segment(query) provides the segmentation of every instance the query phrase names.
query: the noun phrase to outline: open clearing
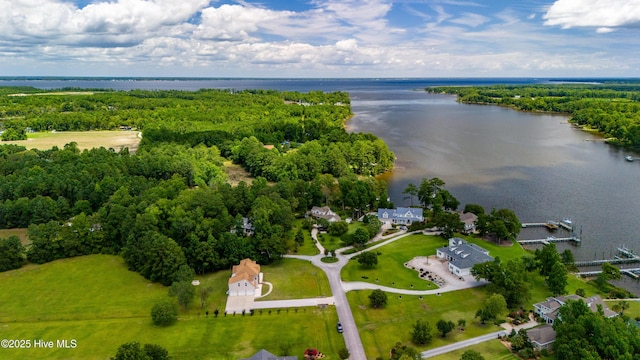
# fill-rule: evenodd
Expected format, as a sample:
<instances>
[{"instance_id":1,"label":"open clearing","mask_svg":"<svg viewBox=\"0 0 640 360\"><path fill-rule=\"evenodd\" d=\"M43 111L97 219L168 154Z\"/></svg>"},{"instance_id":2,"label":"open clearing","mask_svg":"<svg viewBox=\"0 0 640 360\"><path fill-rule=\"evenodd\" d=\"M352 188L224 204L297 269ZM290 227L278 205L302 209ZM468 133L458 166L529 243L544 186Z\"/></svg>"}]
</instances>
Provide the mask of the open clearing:
<instances>
[{"instance_id":1,"label":"open clearing","mask_svg":"<svg viewBox=\"0 0 640 360\"><path fill-rule=\"evenodd\" d=\"M0 238L7 238L11 236L17 236L19 237L22 244L26 246L30 243L28 237L27 232L28 228L15 228L13 229L0 229Z\"/></svg>"},{"instance_id":2,"label":"open clearing","mask_svg":"<svg viewBox=\"0 0 640 360\"><path fill-rule=\"evenodd\" d=\"M112 147L115 151L119 151L126 147L133 153L137 149L141 139L140 138L137 131L70 131L68 132L44 132L28 133L28 140L8 141L0 142L0 144L15 144L31 149L47 150L55 146L63 148L66 143L75 142L80 150L104 147L108 149Z\"/></svg>"},{"instance_id":3,"label":"open clearing","mask_svg":"<svg viewBox=\"0 0 640 360\"><path fill-rule=\"evenodd\" d=\"M29 265L17 270L0 273L0 339L39 339L50 341L76 339L78 347L69 349L54 348L50 349L1 349L2 359L46 358L57 359L106 359L115 355L117 348L125 342L155 343L166 348L174 359L233 359L248 357L263 348L277 354L287 353L301 357L306 348L313 347L326 354L326 360L337 359L337 351L344 346L343 337L334 329L338 319L334 306L323 309L311 307L288 311L257 312L253 315L213 316L213 310L224 303L228 270L197 277L203 286L214 285L214 291L205 309L209 311L209 316L199 305L199 299L194 299L188 311L181 310L178 323L165 328L154 327L151 322L150 309L156 301L167 297L167 287L150 282L134 272L128 271L121 257L106 255L91 255L55 261L41 265Z\"/></svg>"}]
</instances>

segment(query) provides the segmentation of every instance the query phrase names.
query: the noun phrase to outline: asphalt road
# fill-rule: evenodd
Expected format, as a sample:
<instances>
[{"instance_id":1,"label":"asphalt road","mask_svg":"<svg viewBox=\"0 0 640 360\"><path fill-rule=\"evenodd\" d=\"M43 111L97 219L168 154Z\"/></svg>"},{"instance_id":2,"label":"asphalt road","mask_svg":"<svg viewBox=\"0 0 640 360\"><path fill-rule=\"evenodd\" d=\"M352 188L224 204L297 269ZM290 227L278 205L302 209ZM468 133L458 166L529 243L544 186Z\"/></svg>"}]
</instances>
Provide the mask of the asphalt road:
<instances>
[{"instance_id":1,"label":"asphalt road","mask_svg":"<svg viewBox=\"0 0 640 360\"><path fill-rule=\"evenodd\" d=\"M350 353L350 360L365 360L366 356L353 315L346 296L346 292L354 290L360 290L376 288L381 288L386 291L394 293L422 295L426 295L459 289L455 287L448 289L443 288L432 290L417 291L382 287L375 284L356 282L342 283L340 276L341 269L347 264L350 259L358 254L343 255L339 254L345 249L336 250L338 262L332 263L325 263L320 260L324 257L324 249L317 239L317 229L312 229L311 236L315 241L320 253L314 256L294 255L286 255L285 257L310 261L314 265L326 273L330 286L339 320L344 328L343 335L346 347ZM423 357L436 355L474 344L474 341L481 342L497 338L497 332L440 348L423 352ZM409 235L411 232L393 236L389 239L368 249L372 250ZM482 283L468 282L463 287L478 286ZM381 240L380 235L371 241ZM430 352L441 351L430 355ZM452 346L452 350L445 349Z\"/></svg>"},{"instance_id":2,"label":"asphalt road","mask_svg":"<svg viewBox=\"0 0 640 360\"><path fill-rule=\"evenodd\" d=\"M500 333L505 333L507 332L504 330L499 331L484 335L474 338L462 341L457 342L452 344L429 350L422 352L421 355L422 359L432 357L453 351L477 344L495 339L497 339Z\"/></svg>"}]
</instances>

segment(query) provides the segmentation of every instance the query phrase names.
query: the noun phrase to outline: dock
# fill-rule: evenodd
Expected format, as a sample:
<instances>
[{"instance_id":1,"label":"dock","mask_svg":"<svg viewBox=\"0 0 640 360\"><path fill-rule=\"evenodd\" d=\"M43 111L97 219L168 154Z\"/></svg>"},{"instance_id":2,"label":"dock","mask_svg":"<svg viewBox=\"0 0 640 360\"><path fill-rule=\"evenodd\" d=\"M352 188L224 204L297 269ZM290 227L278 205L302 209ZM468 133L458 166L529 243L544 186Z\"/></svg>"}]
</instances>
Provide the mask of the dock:
<instances>
[{"instance_id":1,"label":"dock","mask_svg":"<svg viewBox=\"0 0 640 360\"><path fill-rule=\"evenodd\" d=\"M558 228L562 228L568 231L572 231L574 230L572 221L568 219L564 219L560 221L549 220L545 222L539 222L523 223L521 224L522 228L535 227L545 227L550 230L557 230Z\"/></svg>"},{"instance_id":2,"label":"dock","mask_svg":"<svg viewBox=\"0 0 640 360\"><path fill-rule=\"evenodd\" d=\"M625 264L640 263L640 256L635 254L629 249L623 246L617 248L619 255L616 255L614 259L591 260L589 261L576 261L574 266L600 266L605 263L609 263L613 265L618 264Z\"/></svg>"},{"instance_id":3,"label":"dock","mask_svg":"<svg viewBox=\"0 0 640 360\"><path fill-rule=\"evenodd\" d=\"M576 244L580 244L581 240L580 238L574 237L568 237L558 238L551 236L552 237L548 237L545 239L533 239L521 240L517 240L518 243L522 245L529 245L540 244L547 245L551 243L564 242L572 242Z\"/></svg>"},{"instance_id":4,"label":"dock","mask_svg":"<svg viewBox=\"0 0 640 360\"><path fill-rule=\"evenodd\" d=\"M632 268L630 269L620 269L620 273L628 276L634 279L640 279L640 268ZM590 271L574 273L578 276L585 277L589 277L596 276L601 273L602 273L602 269L597 271Z\"/></svg>"}]
</instances>

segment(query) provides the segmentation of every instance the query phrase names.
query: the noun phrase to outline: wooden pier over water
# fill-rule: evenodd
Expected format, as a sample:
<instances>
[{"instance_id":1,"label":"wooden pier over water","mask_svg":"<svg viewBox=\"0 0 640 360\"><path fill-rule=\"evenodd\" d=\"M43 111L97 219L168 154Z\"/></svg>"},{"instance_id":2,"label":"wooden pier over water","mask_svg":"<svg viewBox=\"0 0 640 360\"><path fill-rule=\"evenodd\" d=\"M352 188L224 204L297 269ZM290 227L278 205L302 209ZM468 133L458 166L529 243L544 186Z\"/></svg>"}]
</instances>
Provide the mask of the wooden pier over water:
<instances>
[{"instance_id":1,"label":"wooden pier over water","mask_svg":"<svg viewBox=\"0 0 640 360\"><path fill-rule=\"evenodd\" d=\"M522 228L535 227L545 227L550 230L557 230L558 228L562 228L568 231L572 231L574 230L572 221L568 219L565 219L561 221L557 221L549 220L545 222L541 222L523 223L521 224Z\"/></svg>"},{"instance_id":2,"label":"wooden pier over water","mask_svg":"<svg viewBox=\"0 0 640 360\"><path fill-rule=\"evenodd\" d=\"M548 237L545 239L535 239L521 240L517 240L518 243L522 245L530 245L539 244L548 245L549 243L564 242L574 242L572 243L580 244L581 240L580 238L574 237L566 237L560 238L552 237Z\"/></svg>"},{"instance_id":3,"label":"wooden pier over water","mask_svg":"<svg viewBox=\"0 0 640 360\"><path fill-rule=\"evenodd\" d=\"M634 279L640 279L640 268L631 268L629 269L620 269L620 273L628 276ZM589 277L596 276L601 273L602 273L602 269L597 271L590 271L574 273L578 276L585 277Z\"/></svg>"},{"instance_id":4,"label":"wooden pier over water","mask_svg":"<svg viewBox=\"0 0 640 360\"><path fill-rule=\"evenodd\" d=\"M635 254L629 249L623 246L617 248L619 256L617 255L612 259L593 260L585 261L576 261L574 266L600 266L605 263L609 263L613 265L620 264L625 264L640 263L640 256Z\"/></svg>"}]
</instances>

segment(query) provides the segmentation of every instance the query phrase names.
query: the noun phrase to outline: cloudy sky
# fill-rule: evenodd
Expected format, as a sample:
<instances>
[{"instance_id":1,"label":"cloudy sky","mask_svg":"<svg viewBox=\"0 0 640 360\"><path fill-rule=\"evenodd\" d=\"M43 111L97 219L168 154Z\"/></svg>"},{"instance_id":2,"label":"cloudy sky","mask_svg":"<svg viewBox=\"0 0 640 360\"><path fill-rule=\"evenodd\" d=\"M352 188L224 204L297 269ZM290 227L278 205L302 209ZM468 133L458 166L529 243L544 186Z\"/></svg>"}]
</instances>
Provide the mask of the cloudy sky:
<instances>
[{"instance_id":1,"label":"cloudy sky","mask_svg":"<svg viewBox=\"0 0 640 360\"><path fill-rule=\"evenodd\" d=\"M0 76L182 76L205 77L472 77L504 76L543 77L640 77L640 0L298 0L0 0Z\"/></svg>"}]
</instances>

